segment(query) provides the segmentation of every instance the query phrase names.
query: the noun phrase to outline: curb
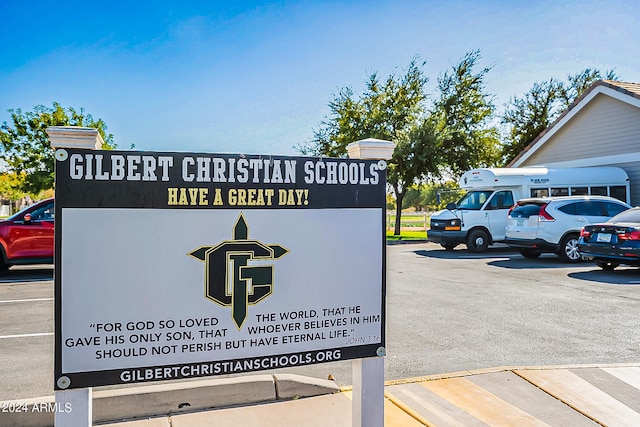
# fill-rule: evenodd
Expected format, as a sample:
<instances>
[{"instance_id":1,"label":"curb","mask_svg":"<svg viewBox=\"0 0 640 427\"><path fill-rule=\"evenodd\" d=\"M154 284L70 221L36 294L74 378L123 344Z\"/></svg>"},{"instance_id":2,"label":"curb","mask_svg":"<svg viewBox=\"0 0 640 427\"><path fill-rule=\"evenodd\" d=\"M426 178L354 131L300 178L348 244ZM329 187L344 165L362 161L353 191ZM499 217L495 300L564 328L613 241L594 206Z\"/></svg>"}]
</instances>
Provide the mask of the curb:
<instances>
[{"instance_id":1,"label":"curb","mask_svg":"<svg viewBox=\"0 0 640 427\"><path fill-rule=\"evenodd\" d=\"M341 391L333 381L319 379L292 374L275 374L273 375L255 375L235 378L206 380L98 391L93 391L93 420L95 424L185 413L217 408L273 402L335 393ZM2 414L2 425L6 427L44 427L53 426L56 410L65 411L65 403L56 405L54 396L0 402L0 407L10 407L16 410Z\"/></svg>"}]
</instances>

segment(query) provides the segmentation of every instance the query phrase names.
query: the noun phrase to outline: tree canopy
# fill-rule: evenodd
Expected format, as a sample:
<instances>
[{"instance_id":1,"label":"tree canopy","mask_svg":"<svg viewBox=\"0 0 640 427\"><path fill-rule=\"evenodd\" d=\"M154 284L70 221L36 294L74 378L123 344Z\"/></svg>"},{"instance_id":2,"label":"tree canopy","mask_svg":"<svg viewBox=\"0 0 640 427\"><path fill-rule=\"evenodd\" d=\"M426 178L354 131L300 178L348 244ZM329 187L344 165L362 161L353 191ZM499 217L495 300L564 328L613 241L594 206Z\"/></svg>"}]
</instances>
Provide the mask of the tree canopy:
<instances>
[{"instance_id":1,"label":"tree canopy","mask_svg":"<svg viewBox=\"0 0 640 427\"><path fill-rule=\"evenodd\" d=\"M396 145L388 170L388 181L394 191L397 200L402 200L406 190L415 180L422 179L430 172L436 172L434 158L427 153L435 153L435 139L431 128L423 124L426 110L426 96L425 85L428 81L422 70L422 64L415 57L401 75L392 74L382 81L376 72L372 73L366 83L366 89L358 98L349 87L344 88L329 102L330 116L322 122L319 129L314 131L314 139L298 148L303 154L342 157L346 156L346 147L349 143L366 138L374 138L393 141ZM399 234L400 219L398 214L396 224L397 233Z\"/></svg>"},{"instance_id":2,"label":"tree canopy","mask_svg":"<svg viewBox=\"0 0 640 427\"><path fill-rule=\"evenodd\" d=\"M483 80L488 68L476 73L474 69L480 56L479 50L467 54L451 72L445 72L438 80L439 100L430 105L425 86L428 81L422 70L424 64L414 58L401 75L392 74L382 82L375 71L368 79L365 91L358 98L350 87L343 88L329 103L330 114L314 132L314 139L297 148L304 154L344 157L348 143L367 138L378 138L392 141L397 145L389 162L388 182L395 194L398 214L402 206L402 200L410 186L431 179L439 178L443 173L449 175L463 172L466 168L492 164L499 154L498 147L497 130L487 125L494 109L490 96L484 93ZM395 235L400 233L400 215L396 215Z\"/></svg>"},{"instance_id":3,"label":"tree canopy","mask_svg":"<svg viewBox=\"0 0 640 427\"><path fill-rule=\"evenodd\" d=\"M510 101L501 117L502 122L507 128L504 138L502 152L503 163L508 164L532 142L537 138L539 134L556 120L558 116L582 95L592 84L601 79L614 80L620 79L613 70L602 72L596 69L587 68L580 72L572 75L568 75L565 82L553 79L540 83L536 82L528 92L522 97L513 97Z\"/></svg>"},{"instance_id":4,"label":"tree canopy","mask_svg":"<svg viewBox=\"0 0 640 427\"><path fill-rule=\"evenodd\" d=\"M307 155L321 155L333 157L344 157L346 153L346 146L350 143L363 138L374 138L395 141L399 136L408 134L421 116L425 108L425 96L424 86L428 80L424 75L418 61L415 57L402 75L391 74L382 82L375 71L369 76L364 93L358 97L350 87L344 87L328 104L330 111L329 117L322 121L319 129L313 131L314 135L312 140L297 147L301 153Z\"/></svg>"},{"instance_id":5,"label":"tree canopy","mask_svg":"<svg viewBox=\"0 0 640 427\"><path fill-rule=\"evenodd\" d=\"M435 122L435 127L439 140L439 154L443 160L440 165L441 170L449 176L457 177L471 168L495 166L500 158L500 142L498 129L490 123L495 111L491 95L485 92L484 78L491 68L484 68L476 72L475 68L481 57L480 51L476 50L466 54L452 70L441 75L438 80L439 99L434 103L433 113L429 119Z\"/></svg>"},{"instance_id":6,"label":"tree canopy","mask_svg":"<svg viewBox=\"0 0 640 427\"><path fill-rule=\"evenodd\" d=\"M34 194L54 187L54 154L45 128L52 126L76 126L96 128L105 142L103 148L110 149L115 147L112 134L107 134L107 125L102 119L95 119L82 108L78 110L71 107L65 108L55 101L52 107L47 107L40 105L34 107L33 111L24 112L20 109L8 110L11 115L11 123L4 122L0 128L0 159L4 160L9 171L25 178L18 181L19 190Z\"/></svg>"}]
</instances>

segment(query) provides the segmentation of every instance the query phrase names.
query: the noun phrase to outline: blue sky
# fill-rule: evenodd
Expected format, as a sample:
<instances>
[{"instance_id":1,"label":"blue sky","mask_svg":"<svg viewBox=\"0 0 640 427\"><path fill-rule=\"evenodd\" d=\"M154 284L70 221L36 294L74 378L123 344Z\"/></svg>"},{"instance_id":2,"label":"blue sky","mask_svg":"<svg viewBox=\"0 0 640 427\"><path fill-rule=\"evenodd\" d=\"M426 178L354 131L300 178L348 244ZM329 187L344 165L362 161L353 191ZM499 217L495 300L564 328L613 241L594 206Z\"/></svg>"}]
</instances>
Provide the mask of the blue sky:
<instances>
[{"instance_id":1,"label":"blue sky","mask_svg":"<svg viewBox=\"0 0 640 427\"><path fill-rule=\"evenodd\" d=\"M329 112L327 104L341 87L350 86L358 93L373 70L383 77L402 70L417 55L426 62L424 73L430 78L429 90L434 91L437 76L454 65L469 51L481 49L483 58L480 65L493 67L486 77L486 87L500 110L512 96L523 96L534 83L554 78L562 79L585 68L612 69L625 81L640 82L640 17L637 0L473 1L286 1L264 2L238 1L121 1L101 2L0 0L0 122L9 121L8 108L30 110L39 103L50 107L54 101L84 110L105 121L120 148L127 149L133 144L140 150L283 154L297 154L295 145L311 139L314 131Z\"/></svg>"}]
</instances>

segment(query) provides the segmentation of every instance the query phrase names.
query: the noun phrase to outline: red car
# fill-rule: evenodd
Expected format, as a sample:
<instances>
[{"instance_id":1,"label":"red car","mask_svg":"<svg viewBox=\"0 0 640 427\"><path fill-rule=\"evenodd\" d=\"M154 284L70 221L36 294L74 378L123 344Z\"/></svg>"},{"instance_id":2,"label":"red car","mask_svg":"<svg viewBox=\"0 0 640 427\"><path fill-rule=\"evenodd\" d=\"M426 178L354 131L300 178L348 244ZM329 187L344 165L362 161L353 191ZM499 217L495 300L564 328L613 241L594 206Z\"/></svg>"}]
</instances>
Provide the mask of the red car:
<instances>
[{"instance_id":1,"label":"red car","mask_svg":"<svg viewBox=\"0 0 640 427\"><path fill-rule=\"evenodd\" d=\"M5 220L0 221L0 247L2 254L0 269L6 269L13 265L40 264L53 264L54 250L54 199L50 198L36 203L24 209Z\"/></svg>"}]
</instances>

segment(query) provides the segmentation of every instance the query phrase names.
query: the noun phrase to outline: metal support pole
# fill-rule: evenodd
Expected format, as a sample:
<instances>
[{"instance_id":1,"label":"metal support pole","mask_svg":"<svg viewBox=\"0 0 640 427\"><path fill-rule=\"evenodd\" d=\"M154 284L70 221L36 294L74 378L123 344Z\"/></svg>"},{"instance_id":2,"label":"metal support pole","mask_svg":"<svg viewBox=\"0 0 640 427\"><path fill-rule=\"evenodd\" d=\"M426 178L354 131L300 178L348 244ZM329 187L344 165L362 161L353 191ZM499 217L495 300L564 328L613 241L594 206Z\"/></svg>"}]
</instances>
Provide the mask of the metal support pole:
<instances>
[{"instance_id":1,"label":"metal support pole","mask_svg":"<svg viewBox=\"0 0 640 427\"><path fill-rule=\"evenodd\" d=\"M384 427L384 356L385 351L383 347L378 350L379 357L352 360L352 379L353 383L352 396L352 427ZM350 143L347 147L349 157L355 159L382 159L387 160L391 159L395 146L394 142L374 139L366 139Z\"/></svg>"},{"instance_id":2,"label":"metal support pole","mask_svg":"<svg viewBox=\"0 0 640 427\"><path fill-rule=\"evenodd\" d=\"M57 390L55 393L56 413L55 411L54 425L62 427L92 427L92 388L83 388L85 389Z\"/></svg>"},{"instance_id":3,"label":"metal support pole","mask_svg":"<svg viewBox=\"0 0 640 427\"><path fill-rule=\"evenodd\" d=\"M56 410L53 424L58 427L92 427L92 388L83 389L55 390L55 396ZM97 129L71 126L53 126L46 129L53 149L76 148L100 150L104 142ZM68 378L62 377L54 379L60 388L69 387ZM55 338L62 340L59 336ZM61 312L55 315L60 316Z\"/></svg>"},{"instance_id":4,"label":"metal support pole","mask_svg":"<svg viewBox=\"0 0 640 427\"><path fill-rule=\"evenodd\" d=\"M353 399L352 404L352 427L384 427L384 357L373 357L373 358L357 359L353 360L352 365L353 388L352 395Z\"/></svg>"}]
</instances>

